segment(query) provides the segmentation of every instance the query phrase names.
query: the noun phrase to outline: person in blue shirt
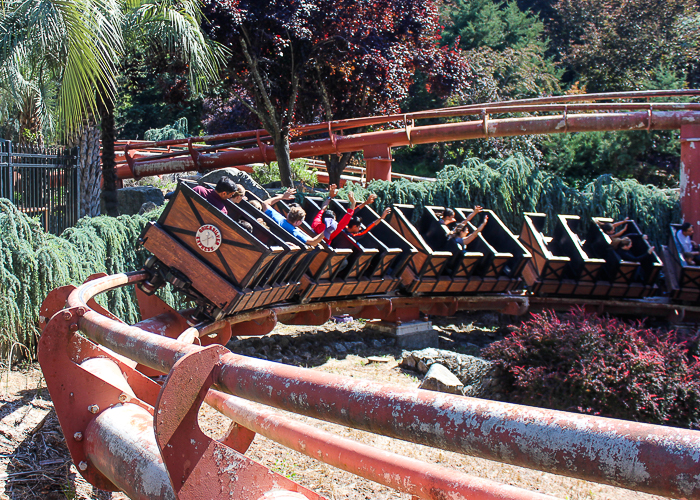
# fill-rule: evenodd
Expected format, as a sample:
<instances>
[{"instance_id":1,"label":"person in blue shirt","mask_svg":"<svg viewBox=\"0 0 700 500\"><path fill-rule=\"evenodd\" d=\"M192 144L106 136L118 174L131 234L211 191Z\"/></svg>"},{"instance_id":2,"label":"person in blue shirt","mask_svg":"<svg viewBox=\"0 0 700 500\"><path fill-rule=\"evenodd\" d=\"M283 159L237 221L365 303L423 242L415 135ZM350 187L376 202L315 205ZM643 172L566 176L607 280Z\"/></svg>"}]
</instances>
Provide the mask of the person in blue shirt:
<instances>
[{"instance_id":1,"label":"person in blue shirt","mask_svg":"<svg viewBox=\"0 0 700 500\"><path fill-rule=\"evenodd\" d=\"M279 225L302 243L312 247L317 245L324 239L324 234L320 233L314 237L311 237L301 230L299 226L301 226L305 218L305 211L298 205L292 206L286 218L281 214L271 207L279 201L293 199L296 193L296 189L289 188L282 194L277 195L268 199L263 202L263 212L275 221Z\"/></svg>"}]
</instances>

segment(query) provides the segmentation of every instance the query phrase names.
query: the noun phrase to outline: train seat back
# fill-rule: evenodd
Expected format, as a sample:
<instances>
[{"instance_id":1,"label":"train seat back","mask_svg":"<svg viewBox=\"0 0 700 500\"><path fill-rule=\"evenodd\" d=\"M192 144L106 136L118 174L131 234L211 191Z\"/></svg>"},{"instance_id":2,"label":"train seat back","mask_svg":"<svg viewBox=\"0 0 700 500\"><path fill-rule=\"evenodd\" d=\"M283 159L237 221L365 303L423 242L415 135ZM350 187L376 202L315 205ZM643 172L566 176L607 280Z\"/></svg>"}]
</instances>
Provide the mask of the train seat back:
<instances>
[{"instance_id":1,"label":"train seat back","mask_svg":"<svg viewBox=\"0 0 700 500\"><path fill-rule=\"evenodd\" d=\"M700 300L700 266L693 265L684 258L682 246L678 237L678 232L681 228L681 224L671 224L670 229L671 233L669 239L669 244L667 248L668 259L666 264L670 264L669 274L668 278L672 278L670 282L674 297L683 300L694 302Z\"/></svg>"},{"instance_id":2,"label":"train seat back","mask_svg":"<svg viewBox=\"0 0 700 500\"><path fill-rule=\"evenodd\" d=\"M399 235L411 244L418 251L406 268L410 275L404 274L404 283L407 279L420 280L427 278L434 279L439 278L452 257L450 252L433 250L411 221L415 209L413 205L395 204L391 213L387 219L389 223Z\"/></svg>"},{"instance_id":3,"label":"train seat back","mask_svg":"<svg viewBox=\"0 0 700 500\"><path fill-rule=\"evenodd\" d=\"M478 214L470 222L470 230L474 230L483 222L485 215L489 217L488 222L480 234L480 238L472 242L483 241L487 246L489 259L484 259L484 265L488 267L487 275L498 276L505 276L509 278L517 278L521 276L522 270L531 257L530 252L520 243L518 239L492 210L487 209ZM458 220L464 220L473 213L473 209L457 208L456 212ZM480 250L477 246L476 250Z\"/></svg>"},{"instance_id":4,"label":"train seat back","mask_svg":"<svg viewBox=\"0 0 700 500\"><path fill-rule=\"evenodd\" d=\"M571 215L560 215L557 216L557 221L550 246L556 245L559 252L570 258L569 268L571 277L577 280L591 282L598 281L601 277L606 260L590 256L584 249L584 242L580 239L579 234L581 227L581 220L579 216Z\"/></svg>"},{"instance_id":5,"label":"train seat back","mask_svg":"<svg viewBox=\"0 0 700 500\"><path fill-rule=\"evenodd\" d=\"M532 257L523 270L523 276L528 286L533 287L537 281L559 281L570 278L570 258L564 255L553 238L547 238L544 233L547 215L542 213L531 213L525 212L519 241L530 253Z\"/></svg>"}]
</instances>

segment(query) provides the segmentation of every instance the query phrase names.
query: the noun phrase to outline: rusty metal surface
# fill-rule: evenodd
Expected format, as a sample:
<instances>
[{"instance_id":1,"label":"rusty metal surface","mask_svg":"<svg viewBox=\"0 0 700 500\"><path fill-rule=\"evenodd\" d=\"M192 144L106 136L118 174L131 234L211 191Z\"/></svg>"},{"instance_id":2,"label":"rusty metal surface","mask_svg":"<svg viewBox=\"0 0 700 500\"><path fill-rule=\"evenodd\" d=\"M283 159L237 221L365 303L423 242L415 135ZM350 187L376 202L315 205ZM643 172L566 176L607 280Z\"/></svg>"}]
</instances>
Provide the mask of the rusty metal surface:
<instances>
[{"instance_id":1,"label":"rusty metal surface","mask_svg":"<svg viewBox=\"0 0 700 500\"><path fill-rule=\"evenodd\" d=\"M172 369L159 396L154 415L156 440L177 496L180 500L197 499L231 498L245 500L256 500L277 490L298 493L308 500L325 500L321 496L247 458L235 450L206 436L199 427L197 418L200 406L215 377L221 355L228 351L220 346L211 346L181 358Z\"/></svg>"},{"instance_id":2,"label":"rusty metal surface","mask_svg":"<svg viewBox=\"0 0 700 500\"><path fill-rule=\"evenodd\" d=\"M696 228L700 227L700 124L693 124L691 125L682 125L681 130L680 194L684 221L693 224Z\"/></svg>"},{"instance_id":3,"label":"rusty metal surface","mask_svg":"<svg viewBox=\"0 0 700 500\"><path fill-rule=\"evenodd\" d=\"M568 413L383 385L245 357L228 353L221 358L222 368L213 381L226 392L271 406L377 433L444 449L541 470L663 495L700 499L700 432ZM121 324L88 310L79 320L79 327L92 339L151 368L167 373L182 356L201 351L200 347L153 335L141 329ZM144 278L135 273L104 278L74 291L68 299L69 304L80 304L92 297L96 289L105 290ZM404 304L420 307L423 298L409 298ZM431 297L432 302L455 302L455 298ZM518 297L503 297L509 303ZM467 298L461 297L457 301L460 305ZM355 308L362 301L352 300Z\"/></svg>"},{"instance_id":4,"label":"rusty metal surface","mask_svg":"<svg viewBox=\"0 0 700 500\"><path fill-rule=\"evenodd\" d=\"M589 416L383 385L244 357L227 353L218 384L234 395L293 412L429 446L593 481L616 485L657 494L700 498L700 432Z\"/></svg>"},{"instance_id":5,"label":"rusty metal surface","mask_svg":"<svg viewBox=\"0 0 700 500\"><path fill-rule=\"evenodd\" d=\"M325 463L419 498L431 500L440 500L447 498L454 500L553 500L554 497L472 476L436 465L405 457L337 436L283 416L279 413L236 397L210 390L205 401L219 411L241 425L281 444Z\"/></svg>"},{"instance_id":6,"label":"rusty metal surface","mask_svg":"<svg viewBox=\"0 0 700 500\"><path fill-rule=\"evenodd\" d=\"M700 89L678 89L674 90L658 90L567 95L474 104L416 112L339 120L314 124L299 125L292 128L295 138L319 132L336 131L402 121L429 118L436 118L445 116L449 113L461 113L461 117L470 112L492 111L491 109L505 106L518 107L537 105L579 103L618 99L643 99L667 97L687 97L700 95ZM255 139L267 141L270 137L265 129L244 131L228 133L184 139L174 139L159 141L116 141L115 150L156 147L183 146L188 145L188 141L206 143L246 139L256 143ZM665 103L673 105L684 105L684 103Z\"/></svg>"},{"instance_id":7,"label":"rusty metal surface","mask_svg":"<svg viewBox=\"0 0 700 500\"><path fill-rule=\"evenodd\" d=\"M636 111L619 111L573 114L567 112L558 116L523 117L480 120L434 125L412 126L408 132L406 128L400 128L342 136L334 134L332 138L296 141L290 145L290 158L357 151L380 145L391 147L491 137L574 132L627 130L659 130L680 129L682 125L700 122L700 111L696 110L697 104L662 104L648 105L617 105L618 109L643 108ZM117 177L124 178L162 174L177 171L220 168L224 166L238 165L275 160L274 147L261 143L249 148L204 152L198 155L198 165L194 164L189 152L184 152L182 157L141 160L134 165L134 171L126 164L117 167ZM459 116L476 113L460 109L429 112L426 116ZM526 108L531 111L554 111L567 110L563 104L545 104ZM510 111L522 111L523 106L506 107L502 104L486 112L503 113ZM385 116L372 119L377 123L387 123ZM601 108L614 109L616 105L595 105Z\"/></svg>"},{"instance_id":8,"label":"rusty metal surface","mask_svg":"<svg viewBox=\"0 0 700 500\"><path fill-rule=\"evenodd\" d=\"M90 466L96 468L103 474L113 479L115 485L132 499L145 500L176 500L175 494L155 440L152 414L140 406L132 404L120 404L104 411L88 425L85 435L85 447Z\"/></svg>"}]
</instances>

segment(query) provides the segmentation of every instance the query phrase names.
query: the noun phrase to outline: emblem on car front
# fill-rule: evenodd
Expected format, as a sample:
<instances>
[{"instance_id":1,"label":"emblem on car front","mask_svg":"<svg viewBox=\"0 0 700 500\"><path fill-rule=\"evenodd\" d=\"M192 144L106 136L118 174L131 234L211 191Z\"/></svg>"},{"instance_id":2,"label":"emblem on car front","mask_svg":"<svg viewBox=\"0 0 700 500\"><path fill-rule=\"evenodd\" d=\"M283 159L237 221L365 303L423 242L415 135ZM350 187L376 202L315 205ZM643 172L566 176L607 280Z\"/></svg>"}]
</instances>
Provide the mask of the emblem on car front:
<instances>
[{"instance_id":1,"label":"emblem on car front","mask_svg":"<svg viewBox=\"0 0 700 500\"><path fill-rule=\"evenodd\" d=\"M220 247L222 240L222 236L220 230L216 227L210 224L205 224L198 229L195 236L197 246L204 252L210 253L215 251Z\"/></svg>"}]
</instances>

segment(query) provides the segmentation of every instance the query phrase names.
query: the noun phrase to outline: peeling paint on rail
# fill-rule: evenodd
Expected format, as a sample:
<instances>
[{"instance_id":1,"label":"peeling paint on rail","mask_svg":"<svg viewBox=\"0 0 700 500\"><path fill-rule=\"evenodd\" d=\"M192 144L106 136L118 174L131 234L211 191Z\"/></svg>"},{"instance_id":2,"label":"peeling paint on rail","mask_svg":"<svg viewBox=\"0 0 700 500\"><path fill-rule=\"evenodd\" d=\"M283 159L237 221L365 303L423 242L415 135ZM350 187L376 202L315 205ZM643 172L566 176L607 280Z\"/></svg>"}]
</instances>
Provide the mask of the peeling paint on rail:
<instances>
[{"instance_id":1,"label":"peeling paint on rail","mask_svg":"<svg viewBox=\"0 0 700 500\"><path fill-rule=\"evenodd\" d=\"M434 447L569 476L667 496L700 499L700 432L569 413L384 385L241 356L229 352L221 357L214 384L228 393L267 405L364 430ZM122 324L89 310L80 320L80 328L92 339L119 353L166 373L178 359L202 348L151 334L138 328ZM99 279L75 290L67 302L73 306L83 305L80 300L92 297L91 284L101 291L117 286L142 279L135 273Z\"/></svg>"}]
</instances>

